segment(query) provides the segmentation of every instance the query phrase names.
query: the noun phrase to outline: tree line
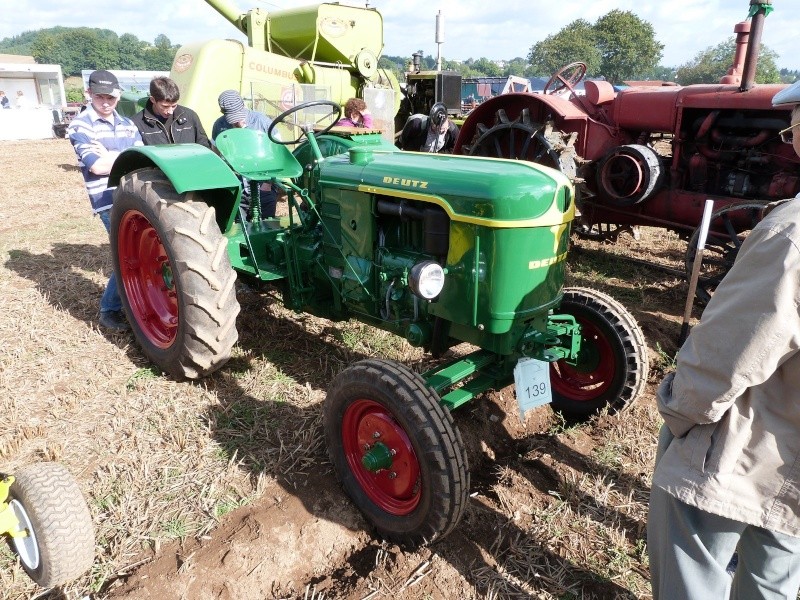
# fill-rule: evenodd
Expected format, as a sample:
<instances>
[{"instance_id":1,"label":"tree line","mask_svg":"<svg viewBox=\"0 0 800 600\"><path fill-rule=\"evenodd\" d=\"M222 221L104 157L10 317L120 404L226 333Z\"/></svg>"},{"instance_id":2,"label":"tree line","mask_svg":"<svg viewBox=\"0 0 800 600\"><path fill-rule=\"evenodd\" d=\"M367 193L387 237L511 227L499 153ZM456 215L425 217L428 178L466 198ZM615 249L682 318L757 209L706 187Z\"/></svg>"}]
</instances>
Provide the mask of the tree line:
<instances>
[{"instance_id":1,"label":"tree line","mask_svg":"<svg viewBox=\"0 0 800 600\"><path fill-rule=\"evenodd\" d=\"M135 35L127 33L118 35L111 30L85 27L73 28L57 26L52 28L26 32L16 36L0 40L0 53L24 55L33 56L38 64L59 64L65 76L79 76L83 69L92 70L100 68L104 69L169 71L178 48L163 34L156 36L152 44L138 39Z\"/></svg>"},{"instance_id":2,"label":"tree line","mask_svg":"<svg viewBox=\"0 0 800 600\"><path fill-rule=\"evenodd\" d=\"M619 83L629 80L650 80L673 81L682 85L701 83L717 83L732 63L736 42L733 36L700 52L692 59L677 67L660 65L664 45L656 40L653 26L630 11L615 9L602 16L593 24L583 19L573 21L555 33L533 44L525 57L517 57L503 61L495 61L484 57L463 61L443 60L443 69L458 72L464 77L499 77L513 75L525 77L549 77L565 64L578 61L586 63L588 76ZM32 55L39 64L60 64L65 75L80 75L81 69L169 70L178 48L163 34L157 35L152 44L127 33L119 35L109 29L54 27L25 33L0 40L0 53ZM756 78L759 83L790 83L800 78L800 71L776 68L777 54L762 43ZM384 55L380 60L381 67L394 71L401 82L412 57ZM422 70L434 70L437 61L429 54L422 57Z\"/></svg>"},{"instance_id":3,"label":"tree line","mask_svg":"<svg viewBox=\"0 0 800 600\"><path fill-rule=\"evenodd\" d=\"M717 83L733 63L736 43L734 35L700 52L690 60L680 66L667 66L660 64L664 46L656 40L653 26L630 11L615 9L602 16L593 24L584 19L575 20L555 33L532 45L526 57L517 57L507 61L495 61L485 58L463 61L443 60L443 69L459 72L463 77L497 76L548 77L567 64L574 62L587 63L587 76L605 79L618 85L627 80L648 80L669 81L684 85L703 83ZM757 83L791 83L800 78L800 71L776 68L777 54L762 43L756 75ZM409 57L383 56L380 65L400 75L408 69ZM436 61L430 54L422 58L422 70L434 69Z\"/></svg>"}]
</instances>

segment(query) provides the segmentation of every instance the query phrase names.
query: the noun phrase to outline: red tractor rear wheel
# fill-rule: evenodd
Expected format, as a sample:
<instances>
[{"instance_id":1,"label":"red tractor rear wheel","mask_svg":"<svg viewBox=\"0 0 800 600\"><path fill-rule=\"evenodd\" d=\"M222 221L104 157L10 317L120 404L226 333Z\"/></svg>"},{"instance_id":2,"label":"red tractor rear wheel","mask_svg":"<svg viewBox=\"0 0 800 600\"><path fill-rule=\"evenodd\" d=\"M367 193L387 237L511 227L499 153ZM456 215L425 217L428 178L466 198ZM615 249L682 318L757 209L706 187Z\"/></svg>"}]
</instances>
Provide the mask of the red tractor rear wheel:
<instances>
[{"instance_id":1,"label":"red tractor rear wheel","mask_svg":"<svg viewBox=\"0 0 800 600\"><path fill-rule=\"evenodd\" d=\"M466 505L469 483L466 456L462 440L449 412L442 407L434 392L429 389L421 377L403 365L389 361L372 359L359 362L339 374L331 385L323 409L324 430L331 460L345 491L382 537L399 544L412 546L433 542L448 534L457 524Z\"/></svg>"},{"instance_id":2,"label":"red tractor rear wheel","mask_svg":"<svg viewBox=\"0 0 800 600\"><path fill-rule=\"evenodd\" d=\"M566 288L558 312L573 315L582 328L581 350L576 364L572 365L562 360L551 365L551 379L553 391L553 408L565 414L576 417L587 416L597 413L607 407L611 412L618 412L629 406L641 393L646 383L649 366L644 336L635 320L620 303L604 293L586 288Z\"/></svg>"},{"instance_id":3,"label":"red tractor rear wheel","mask_svg":"<svg viewBox=\"0 0 800 600\"><path fill-rule=\"evenodd\" d=\"M123 305L137 341L148 358L160 368L178 380L204 377L225 364L238 337L235 322L239 309L234 286L236 277L227 255L227 241L222 235L215 219L215 211L198 196L191 193L180 195L160 170L143 169L124 176L115 194L111 223L111 243L115 269Z\"/></svg>"}]
</instances>

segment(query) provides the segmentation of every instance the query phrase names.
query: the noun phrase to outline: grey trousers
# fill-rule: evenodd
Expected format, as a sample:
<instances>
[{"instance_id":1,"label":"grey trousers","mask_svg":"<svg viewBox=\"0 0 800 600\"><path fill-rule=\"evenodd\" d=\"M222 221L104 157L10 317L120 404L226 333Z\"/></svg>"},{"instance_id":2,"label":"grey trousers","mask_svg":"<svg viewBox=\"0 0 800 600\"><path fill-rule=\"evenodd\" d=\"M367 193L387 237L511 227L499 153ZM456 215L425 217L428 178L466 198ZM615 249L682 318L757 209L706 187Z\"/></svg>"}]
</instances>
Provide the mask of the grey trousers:
<instances>
[{"instance_id":1,"label":"grey trousers","mask_svg":"<svg viewBox=\"0 0 800 600\"><path fill-rule=\"evenodd\" d=\"M800 539L709 513L681 502L660 488L654 486L651 491L647 533L647 542L654 600L796 600L800 586ZM739 561L733 576L726 569L736 551Z\"/></svg>"}]
</instances>

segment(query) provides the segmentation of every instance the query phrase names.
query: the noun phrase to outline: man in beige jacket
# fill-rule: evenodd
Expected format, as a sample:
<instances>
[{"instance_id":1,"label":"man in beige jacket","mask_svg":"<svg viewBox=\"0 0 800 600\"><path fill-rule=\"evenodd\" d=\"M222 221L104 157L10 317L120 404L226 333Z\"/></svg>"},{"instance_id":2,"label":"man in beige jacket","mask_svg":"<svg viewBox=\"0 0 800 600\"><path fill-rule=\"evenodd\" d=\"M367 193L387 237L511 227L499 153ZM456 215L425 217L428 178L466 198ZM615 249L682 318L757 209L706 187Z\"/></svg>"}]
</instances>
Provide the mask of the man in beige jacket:
<instances>
[{"instance_id":1,"label":"man in beige jacket","mask_svg":"<svg viewBox=\"0 0 800 600\"><path fill-rule=\"evenodd\" d=\"M800 199L781 203L754 228L742 246L735 263L717 289L698 324L677 355L677 370L663 381L657 393L658 408L664 420L651 493L647 535L654 600L796 599L800 582ZM793 132L794 149L800 156L800 81L774 96L773 105L794 106L790 128L780 133L786 142ZM732 578L727 569L735 553L739 559Z\"/></svg>"}]
</instances>

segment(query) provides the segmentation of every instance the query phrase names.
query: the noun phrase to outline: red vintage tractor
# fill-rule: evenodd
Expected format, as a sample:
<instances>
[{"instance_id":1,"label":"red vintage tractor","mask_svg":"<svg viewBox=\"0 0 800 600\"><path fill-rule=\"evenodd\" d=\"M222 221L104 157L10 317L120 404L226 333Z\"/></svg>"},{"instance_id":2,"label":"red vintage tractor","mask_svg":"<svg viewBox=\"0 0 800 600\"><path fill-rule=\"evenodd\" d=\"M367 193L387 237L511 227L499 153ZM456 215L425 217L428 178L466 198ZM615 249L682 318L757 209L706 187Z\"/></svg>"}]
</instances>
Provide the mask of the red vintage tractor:
<instances>
[{"instance_id":1,"label":"red vintage tractor","mask_svg":"<svg viewBox=\"0 0 800 600\"><path fill-rule=\"evenodd\" d=\"M585 96L573 92L586 73L586 64L574 63L562 68L547 82L543 93L512 93L495 97L477 107L463 123L455 153L529 160L560 169L577 184L580 219L574 230L586 236L614 238L621 229L638 224L672 229L689 241L686 264L692 266L705 199L713 199L715 211L703 261L698 296L706 300L732 262L744 236L760 218L761 210L767 202L794 196L800 191L800 164L791 146L780 141L779 132L790 124L790 111L784 107L772 108L771 99L784 85L754 85L760 39L765 17L771 10L771 0L750 0L752 18L736 25L737 45L734 64L719 84L682 86L670 85L628 87L618 92L607 81L585 81Z\"/></svg>"}]
</instances>

